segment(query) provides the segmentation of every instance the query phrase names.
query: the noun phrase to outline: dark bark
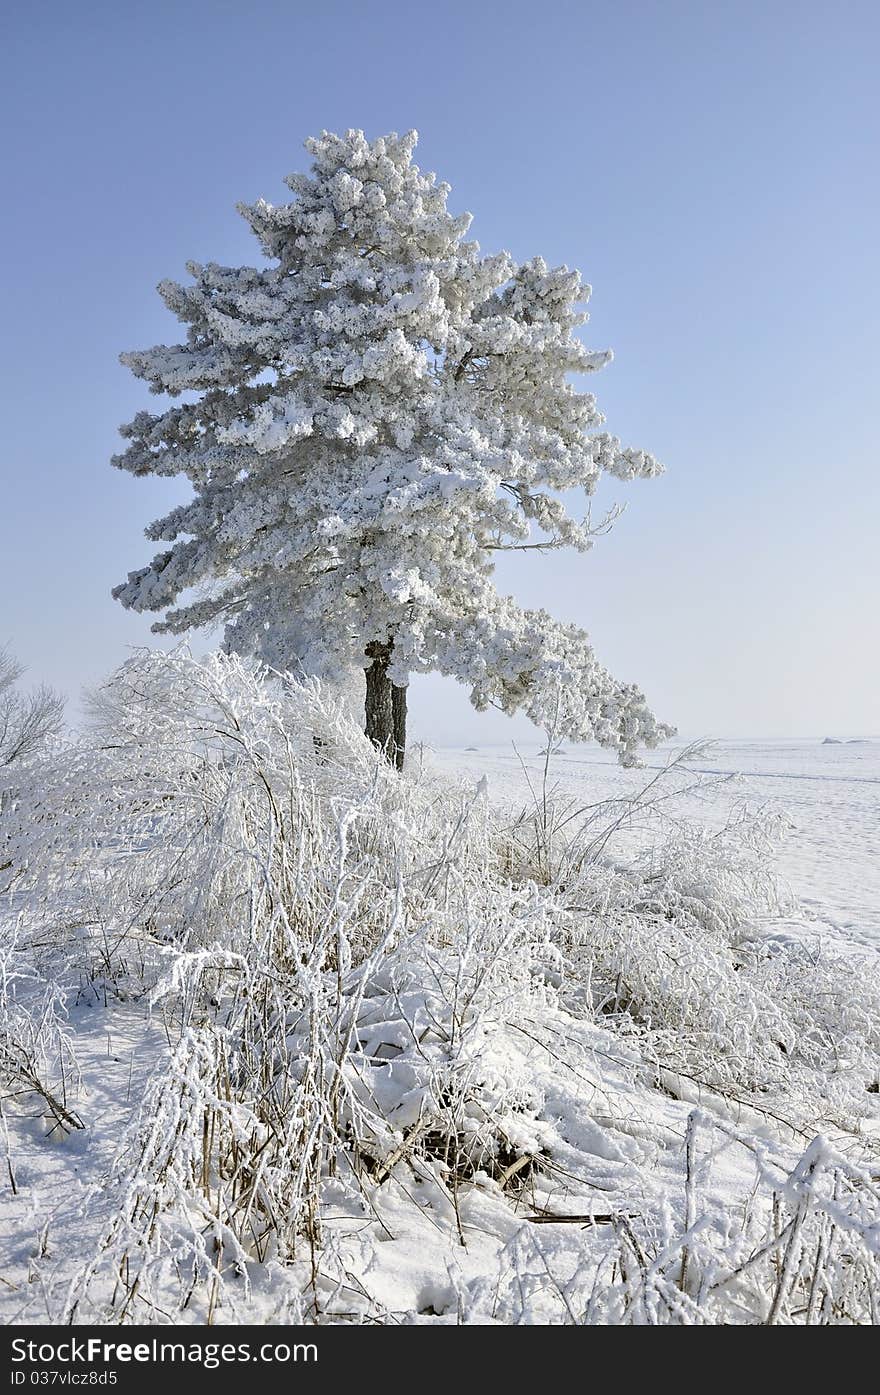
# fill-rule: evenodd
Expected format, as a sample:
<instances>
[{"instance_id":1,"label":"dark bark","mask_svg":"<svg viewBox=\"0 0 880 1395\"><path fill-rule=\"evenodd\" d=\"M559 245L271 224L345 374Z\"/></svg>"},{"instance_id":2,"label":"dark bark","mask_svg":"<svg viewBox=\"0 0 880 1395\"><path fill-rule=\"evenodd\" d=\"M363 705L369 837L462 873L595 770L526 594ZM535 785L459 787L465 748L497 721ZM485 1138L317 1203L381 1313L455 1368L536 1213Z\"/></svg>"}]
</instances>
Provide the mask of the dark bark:
<instances>
[{"instance_id":1,"label":"dark bark","mask_svg":"<svg viewBox=\"0 0 880 1395\"><path fill-rule=\"evenodd\" d=\"M366 656L371 662L366 670L365 721L366 735L399 771L403 768L406 739L406 717L407 709L406 688L392 684L388 674L391 650L390 644L371 643L366 649Z\"/></svg>"},{"instance_id":2,"label":"dark bark","mask_svg":"<svg viewBox=\"0 0 880 1395\"><path fill-rule=\"evenodd\" d=\"M404 763L406 744L407 701L407 687L392 684L392 707L394 750L394 762L397 769L402 771Z\"/></svg>"},{"instance_id":3,"label":"dark bark","mask_svg":"<svg viewBox=\"0 0 880 1395\"><path fill-rule=\"evenodd\" d=\"M394 736L393 723L392 687L388 674L388 666L390 658L390 646L372 642L366 649L366 656L371 662L366 671L365 716L365 729L367 737L392 761Z\"/></svg>"}]
</instances>

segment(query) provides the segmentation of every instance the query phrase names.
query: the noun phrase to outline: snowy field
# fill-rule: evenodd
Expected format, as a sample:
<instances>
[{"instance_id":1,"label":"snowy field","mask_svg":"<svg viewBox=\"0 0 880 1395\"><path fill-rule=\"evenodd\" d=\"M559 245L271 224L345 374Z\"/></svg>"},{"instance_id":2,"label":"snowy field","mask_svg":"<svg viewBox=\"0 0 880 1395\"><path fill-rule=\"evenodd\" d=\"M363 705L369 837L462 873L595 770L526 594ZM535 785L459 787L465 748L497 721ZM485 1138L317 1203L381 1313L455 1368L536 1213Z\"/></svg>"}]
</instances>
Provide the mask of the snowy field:
<instances>
[{"instance_id":1,"label":"snowy field","mask_svg":"<svg viewBox=\"0 0 880 1395\"><path fill-rule=\"evenodd\" d=\"M778 741L719 741L687 768L704 777L704 790L669 802L668 811L717 829L744 805L753 810L763 809L780 816L779 841L774 863L818 933L832 933L880 951L880 740L840 742ZM456 778L488 779L491 797L515 809L527 804L541 788L544 762L535 743L503 747L431 749L430 760L437 768ZM596 748L575 747L550 759L549 782L562 798L585 804L636 792L680 747L669 745L647 754L643 770L622 770L611 755ZM640 836L636 828L622 840L633 852L651 841L653 830Z\"/></svg>"},{"instance_id":2,"label":"snowy field","mask_svg":"<svg viewBox=\"0 0 880 1395\"><path fill-rule=\"evenodd\" d=\"M5 1322L730 1323L872 1323L880 1301L878 1161L878 828L880 745L729 743L664 776L639 804L627 804L675 754L661 750L630 772L584 750L552 757L545 786L539 750L417 751L401 780L346 715L309 687L276 697L235 661L151 655L119 673L91 742L37 768L5 818L5 865L12 881L0 905L0 1163L0 1319ZM546 794L550 819L595 805L599 841L541 848L546 821L516 817ZM743 818L744 808L765 812L764 831Z\"/></svg>"}]
</instances>

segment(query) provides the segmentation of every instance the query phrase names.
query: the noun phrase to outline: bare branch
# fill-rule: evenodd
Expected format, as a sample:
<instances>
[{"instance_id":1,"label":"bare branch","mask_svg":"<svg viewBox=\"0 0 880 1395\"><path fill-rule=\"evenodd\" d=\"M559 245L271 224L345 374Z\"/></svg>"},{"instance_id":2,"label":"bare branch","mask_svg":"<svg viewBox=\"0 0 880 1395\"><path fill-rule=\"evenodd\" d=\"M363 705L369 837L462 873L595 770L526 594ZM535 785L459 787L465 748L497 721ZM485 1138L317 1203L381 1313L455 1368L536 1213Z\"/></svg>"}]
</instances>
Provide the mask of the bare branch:
<instances>
[{"instance_id":1,"label":"bare branch","mask_svg":"<svg viewBox=\"0 0 880 1395\"><path fill-rule=\"evenodd\" d=\"M23 672L23 667L4 649L0 654L0 768L23 762L33 757L54 737L58 735L63 724L64 700L62 695L46 685L42 685L28 693L17 691L16 684Z\"/></svg>"}]
</instances>

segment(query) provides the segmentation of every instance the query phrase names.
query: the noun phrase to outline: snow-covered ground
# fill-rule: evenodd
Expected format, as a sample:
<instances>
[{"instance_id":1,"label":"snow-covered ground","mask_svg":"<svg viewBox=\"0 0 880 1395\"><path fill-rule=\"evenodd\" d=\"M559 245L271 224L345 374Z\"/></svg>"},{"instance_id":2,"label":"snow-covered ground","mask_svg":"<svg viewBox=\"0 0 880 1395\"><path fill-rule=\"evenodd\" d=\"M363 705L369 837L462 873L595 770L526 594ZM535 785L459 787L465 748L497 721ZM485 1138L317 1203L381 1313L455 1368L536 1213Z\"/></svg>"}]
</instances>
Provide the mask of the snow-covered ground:
<instances>
[{"instance_id":1,"label":"snow-covered ground","mask_svg":"<svg viewBox=\"0 0 880 1395\"><path fill-rule=\"evenodd\" d=\"M339 979L321 949L310 982L328 1034L316 1044L298 1002L297 974L260 1017L240 998L206 991L199 967L218 945L224 963L253 964L258 992L263 950L229 920L243 903L239 878L250 876L250 916L261 884L235 822L239 800L250 839L262 796L232 746L228 765L198 763L184 740L187 703L161 708L178 735L172 742L146 709L125 777L146 802L126 832L131 862L100 892L111 909L148 891L190 826L208 827L217 774L229 773L219 828L231 859L191 862L217 902L196 954L180 954L150 921L148 952L184 967L149 1009L150 974L132 962L148 933L129 920L124 963L106 979L85 974L68 1002L68 1026L81 1078L62 1082L83 1128L57 1129L45 1099L26 1089L6 1092L7 1175L0 1176L0 1321L62 1321L73 1276L94 1259L94 1278L77 1284L77 1317L204 1322L212 1307L213 1234L233 1253L236 1240L218 1222L230 1183L200 1180L202 1138L228 1127L244 1152L273 1131L242 1067L215 1078L216 1052L250 1039L281 1003L288 1025L246 1049L272 1057L270 1075L338 1153L320 1183L321 1249L280 1265L270 1252L225 1266L219 1321L542 1322L864 1321L876 1294L876 1077L863 1045L871 1039L880 930L880 744L727 743L691 763L663 812L716 831L736 820L743 804L778 815L777 869L795 894L786 909L739 916L737 873L719 883L720 930L698 852L667 883L590 872L578 881L574 919L560 889L505 879L486 851L481 792L512 815L541 796L544 762L537 748L425 751L440 779L399 787L362 742L297 696L306 717L330 723L318 748L307 733L296 759L327 792L313 804L296 782L297 814L285 835L313 850L316 868L298 862L303 906L337 875L333 819L349 808L341 848L363 827L370 858L354 862L316 922L341 917L328 942L354 967ZM627 771L583 748L550 759L551 797L575 808L636 794L675 751L650 753L646 769ZM280 717L235 669L215 673L218 694L254 704L254 758L279 789L290 776ZM98 790L107 803L86 841L126 820L112 763L107 787L85 765L84 794L76 793L76 766L64 772L57 838L77 839ZM341 1060L348 1124L324 1124L321 1088L301 1107L294 1096L316 1060ZM306 1216L310 1192L282 1176L297 1148L292 1134L264 1179L270 1213L287 1194ZM659 825L635 818L613 847L618 868L650 847ZM413 910L384 893L407 857ZM157 763L183 760L186 777L156 788ZM389 929L376 949L347 907ZM131 1311L118 1295L142 1262L144 1279ZM327 742L339 739L348 767L327 768ZM30 935L40 954L42 915L38 895ZM329 816L322 842L301 828ZM83 953L106 953L106 926ZM192 914L186 878L177 894L182 912ZM850 992L849 954L858 956L856 991ZM815 1037L815 1051L799 1052L798 1033ZM832 947L802 954L799 939ZM348 1012L344 1053L333 1056Z\"/></svg>"},{"instance_id":2,"label":"snow-covered ground","mask_svg":"<svg viewBox=\"0 0 880 1395\"><path fill-rule=\"evenodd\" d=\"M778 873L788 884L819 932L832 932L880 951L880 740L841 741L719 741L687 768L706 777L702 792L670 801L669 812L719 828L742 804L780 814L782 822L775 860ZM431 749L429 760L451 776L476 779L487 776L491 797L520 809L532 800L526 770L535 792L540 789L544 763L537 743L500 747ZM548 780L561 797L587 803L636 792L680 748L670 744L646 755L644 769L623 770L611 755L596 748L575 747L551 758ZM652 835L626 832L623 843L634 852ZM718 784L713 777L730 777Z\"/></svg>"}]
</instances>

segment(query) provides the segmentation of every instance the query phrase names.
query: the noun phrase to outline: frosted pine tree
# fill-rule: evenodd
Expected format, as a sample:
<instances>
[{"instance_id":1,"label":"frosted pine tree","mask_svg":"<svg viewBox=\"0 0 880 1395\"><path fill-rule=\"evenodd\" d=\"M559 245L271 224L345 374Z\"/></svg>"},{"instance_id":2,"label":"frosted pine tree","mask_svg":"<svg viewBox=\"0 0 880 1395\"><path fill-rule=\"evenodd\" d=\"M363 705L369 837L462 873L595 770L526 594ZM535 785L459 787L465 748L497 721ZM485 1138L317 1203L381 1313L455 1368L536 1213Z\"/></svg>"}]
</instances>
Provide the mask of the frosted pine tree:
<instances>
[{"instance_id":1,"label":"frosted pine tree","mask_svg":"<svg viewBox=\"0 0 880 1395\"><path fill-rule=\"evenodd\" d=\"M186 475L194 498L150 526L146 536L171 544L113 592L126 607L166 613L153 630L175 634L223 624L226 649L257 656L275 668L330 677L359 666L366 674L366 731L399 766L404 758L407 687L411 674L436 670L469 685L474 706L524 713L570 740L596 739L630 763L639 744L652 745L669 730L656 722L638 688L616 682L598 662L585 632L497 593L492 580L494 554L503 548L591 547L591 529L570 516L558 495L577 487L592 495L603 470L623 480L660 473L655 459L598 430L604 421L591 394L575 390L570 376L594 372L612 356L588 351L575 335L589 291L576 272L535 259L518 266L506 252L487 257L466 237L471 217L447 212L448 187L413 163L416 133L367 141L359 130L310 140L311 172L288 177L292 203L240 206L269 264L257 268L188 264L191 284L161 283L159 293L187 330L184 343L123 354L122 361L155 392L185 400L156 414L141 412L121 431L129 444L113 463L135 474Z\"/></svg>"}]
</instances>

